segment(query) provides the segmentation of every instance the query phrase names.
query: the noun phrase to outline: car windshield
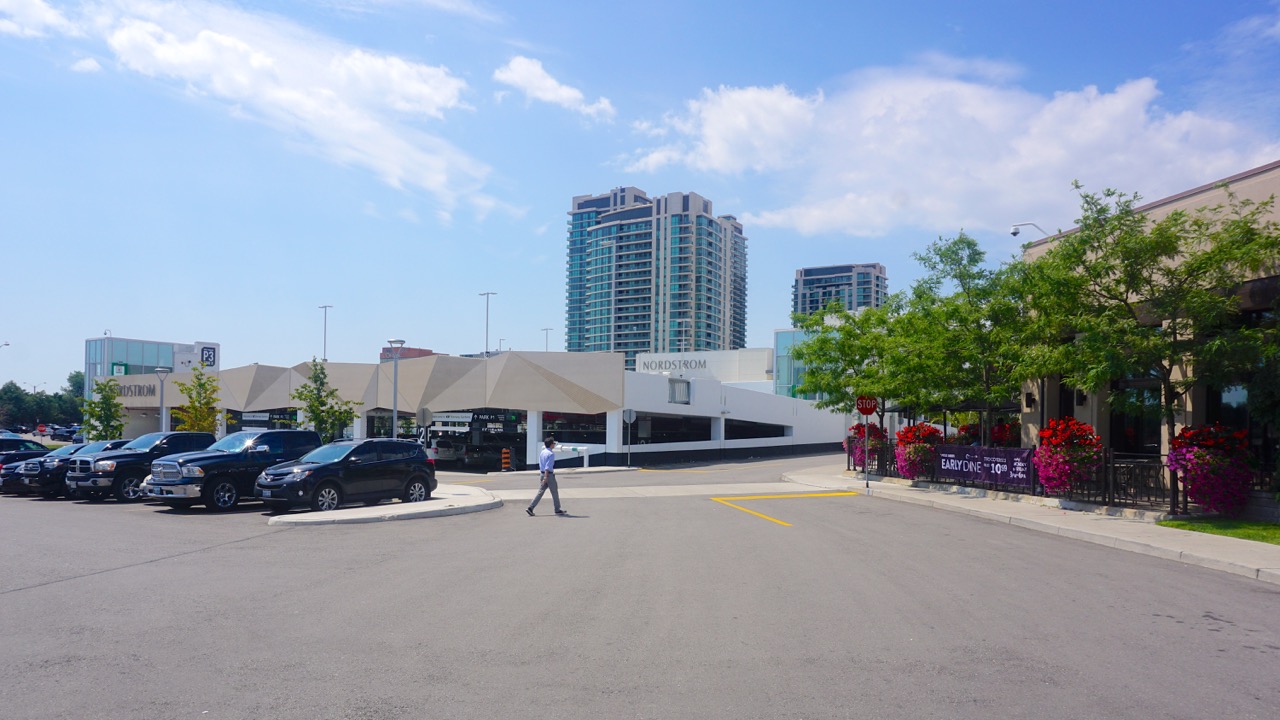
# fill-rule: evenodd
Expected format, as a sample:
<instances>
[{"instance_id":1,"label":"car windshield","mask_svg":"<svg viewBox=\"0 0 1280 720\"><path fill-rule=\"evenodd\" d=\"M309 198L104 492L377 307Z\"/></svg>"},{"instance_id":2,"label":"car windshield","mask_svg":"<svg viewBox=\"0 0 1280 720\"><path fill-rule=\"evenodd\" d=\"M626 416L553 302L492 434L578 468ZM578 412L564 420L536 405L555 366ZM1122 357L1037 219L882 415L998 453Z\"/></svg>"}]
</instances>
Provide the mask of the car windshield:
<instances>
[{"instance_id":1,"label":"car windshield","mask_svg":"<svg viewBox=\"0 0 1280 720\"><path fill-rule=\"evenodd\" d=\"M98 441L96 442L90 443L81 448L79 452L87 454L97 452L103 450L109 445L109 441Z\"/></svg>"},{"instance_id":2,"label":"car windshield","mask_svg":"<svg viewBox=\"0 0 1280 720\"><path fill-rule=\"evenodd\" d=\"M48 456L67 456L75 454L79 450L81 446L77 445L67 445L56 449L49 453Z\"/></svg>"},{"instance_id":3,"label":"car windshield","mask_svg":"<svg viewBox=\"0 0 1280 720\"><path fill-rule=\"evenodd\" d=\"M230 434L210 446L207 450L229 452L240 452L247 448L260 433L248 431L243 431Z\"/></svg>"},{"instance_id":4,"label":"car windshield","mask_svg":"<svg viewBox=\"0 0 1280 720\"><path fill-rule=\"evenodd\" d=\"M158 443L165 437L165 433L157 432L143 435L129 442L120 449L125 450L146 450L151 448Z\"/></svg>"},{"instance_id":5,"label":"car windshield","mask_svg":"<svg viewBox=\"0 0 1280 720\"><path fill-rule=\"evenodd\" d=\"M358 445L336 444L332 444L319 447L300 458L300 462L319 463L324 463L333 462L344 458Z\"/></svg>"}]
</instances>

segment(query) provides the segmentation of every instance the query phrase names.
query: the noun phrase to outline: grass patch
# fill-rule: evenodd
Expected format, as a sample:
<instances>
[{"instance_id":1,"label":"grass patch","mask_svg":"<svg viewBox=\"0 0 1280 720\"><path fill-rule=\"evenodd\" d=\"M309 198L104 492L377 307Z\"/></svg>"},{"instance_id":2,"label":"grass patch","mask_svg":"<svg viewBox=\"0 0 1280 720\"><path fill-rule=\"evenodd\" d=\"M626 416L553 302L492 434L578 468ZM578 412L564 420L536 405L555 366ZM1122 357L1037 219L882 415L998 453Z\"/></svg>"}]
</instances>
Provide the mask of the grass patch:
<instances>
[{"instance_id":1,"label":"grass patch","mask_svg":"<svg viewBox=\"0 0 1280 720\"><path fill-rule=\"evenodd\" d=\"M1232 537L1280 545L1280 524L1265 522L1219 518L1207 518L1194 520L1169 520L1157 522L1160 526Z\"/></svg>"}]
</instances>

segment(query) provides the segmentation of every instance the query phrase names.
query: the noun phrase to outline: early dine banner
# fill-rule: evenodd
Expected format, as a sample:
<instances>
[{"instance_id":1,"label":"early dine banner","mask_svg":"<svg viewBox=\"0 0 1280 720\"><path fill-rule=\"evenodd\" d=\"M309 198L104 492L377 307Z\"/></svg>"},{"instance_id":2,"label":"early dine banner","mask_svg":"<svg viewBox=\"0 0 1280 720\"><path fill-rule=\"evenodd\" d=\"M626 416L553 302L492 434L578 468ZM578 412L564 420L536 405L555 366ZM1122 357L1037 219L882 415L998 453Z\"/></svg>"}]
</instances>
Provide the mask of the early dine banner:
<instances>
[{"instance_id":1,"label":"early dine banner","mask_svg":"<svg viewBox=\"0 0 1280 720\"><path fill-rule=\"evenodd\" d=\"M937 447L939 465L938 478L966 482L1032 488L1031 464L1033 448L988 448L968 446L941 445Z\"/></svg>"}]
</instances>

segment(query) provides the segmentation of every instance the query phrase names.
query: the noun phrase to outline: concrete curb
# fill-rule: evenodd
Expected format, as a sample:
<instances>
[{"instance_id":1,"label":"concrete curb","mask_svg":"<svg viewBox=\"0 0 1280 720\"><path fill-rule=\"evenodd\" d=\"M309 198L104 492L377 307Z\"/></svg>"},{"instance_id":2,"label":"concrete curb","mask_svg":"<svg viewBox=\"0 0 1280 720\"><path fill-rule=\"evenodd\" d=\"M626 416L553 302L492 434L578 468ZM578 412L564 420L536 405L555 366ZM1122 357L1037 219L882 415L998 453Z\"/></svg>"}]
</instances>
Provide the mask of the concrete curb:
<instances>
[{"instance_id":1,"label":"concrete curb","mask_svg":"<svg viewBox=\"0 0 1280 720\"><path fill-rule=\"evenodd\" d=\"M504 501L482 488L445 484L439 484L431 499L420 503L407 503L399 502L368 507L349 508L320 513L308 512L274 516L268 520L268 526L302 526L367 523L449 516L485 511L502 507Z\"/></svg>"},{"instance_id":2,"label":"concrete curb","mask_svg":"<svg viewBox=\"0 0 1280 720\"><path fill-rule=\"evenodd\" d=\"M1143 518L1077 510L1066 505L1053 506L1037 503L1018 502L981 493L943 492L926 487L910 487L898 484L873 482L869 488L862 482L849 482L850 478L786 473L783 480L812 487L855 491L871 496L959 513L1059 536L1229 573L1280 586L1280 546L1227 537L1192 532L1157 526L1150 512Z\"/></svg>"}]
</instances>

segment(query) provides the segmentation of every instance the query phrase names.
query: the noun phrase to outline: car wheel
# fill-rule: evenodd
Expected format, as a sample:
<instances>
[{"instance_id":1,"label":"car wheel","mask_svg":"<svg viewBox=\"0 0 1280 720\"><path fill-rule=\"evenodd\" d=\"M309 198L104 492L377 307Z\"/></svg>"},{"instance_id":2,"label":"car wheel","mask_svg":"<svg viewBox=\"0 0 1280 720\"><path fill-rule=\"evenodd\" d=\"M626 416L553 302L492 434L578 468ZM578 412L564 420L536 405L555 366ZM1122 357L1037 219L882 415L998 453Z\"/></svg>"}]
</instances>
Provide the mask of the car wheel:
<instances>
[{"instance_id":1,"label":"car wheel","mask_svg":"<svg viewBox=\"0 0 1280 720\"><path fill-rule=\"evenodd\" d=\"M82 499L82 495L78 489L66 488L63 492L64 497L68 500L77 500Z\"/></svg>"},{"instance_id":2,"label":"car wheel","mask_svg":"<svg viewBox=\"0 0 1280 720\"><path fill-rule=\"evenodd\" d=\"M341 506L342 498L340 489L334 483L326 483L319 486L314 492L311 502L311 508L315 511L329 511L334 510Z\"/></svg>"},{"instance_id":3,"label":"car wheel","mask_svg":"<svg viewBox=\"0 0 1280 720\"><path fill-rule=\"evenodd\" d=\"M116 482L113 488L113 493L116 499L121 502L135 502L140 500L144 497L142 489L142 478L138 476L131 476L122 478Z\"/></svg>"},{"instance_id":4,"label":"car wheel","mask_svg":"<svg viewBox=\"0 0 1280 720\"><path fill-rule=\"evenodd\" d=\"M235 507L240 499L239 493L233 482L225 480L215 482L209 492L209 496L206 501L206 506L213 511L227 511Z\"/></svg>"},{"instance_id":5,"label":"car wheel","mask_svg":"<svg viewBox=\"0 0 1280 720\"><path fill-rule=\"evenodd\" d=\"M415 477L408 482L405 489L403 497L403 502L420 502L429 498L431 493L429 488L424 480L419 477Z\"/></svg>"}]
</instances>

